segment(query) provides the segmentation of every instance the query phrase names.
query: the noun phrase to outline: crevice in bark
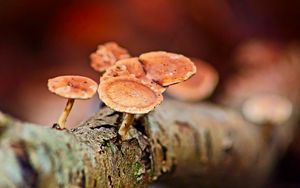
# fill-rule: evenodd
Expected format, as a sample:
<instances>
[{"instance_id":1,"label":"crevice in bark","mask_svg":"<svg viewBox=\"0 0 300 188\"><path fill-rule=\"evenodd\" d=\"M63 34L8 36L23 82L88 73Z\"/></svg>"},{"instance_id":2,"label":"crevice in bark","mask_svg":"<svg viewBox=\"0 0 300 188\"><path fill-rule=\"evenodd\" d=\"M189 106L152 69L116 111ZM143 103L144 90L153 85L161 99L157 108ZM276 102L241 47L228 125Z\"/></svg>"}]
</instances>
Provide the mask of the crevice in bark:
<instances>
[{"instance_id":1,"label":"crevice in bark","mask_svg":"<svg viewBox=\"0 0 300 188\"><path fill-rule=\"evenodd\" d=\"M159 139L157 139L157 143L159 144L161 148L162 155L163 159L162 157L163 162L167 160L167 151L168 153L167 147L166 147L161 143Z\"/></svg>"},{"instance_id":2,"label":"crevice in bark","mask_svg":"<svg viewBox=\"0 0 300 188\"><path fill-rule=\"evenodd\" d=\"M14 152L18 162L21 168L21 173L23 178L23 182L27 183L24 185L22 185L22 187L26 187L35 188L38 186L38 174L37 172L32 165L29 158L27 150L26 143L23 141L21 140L11 144L11 147Z\"/></svg>"},{"instance_id":3,"label":"crevice in bark","mask_svg":"<svg viewBox=\"0 0 300 188\"><path fill-rule=\"evenodd\" d=\"M84 188L86 187L86 177L85 172L83 169L81 172L81 177L82 175L81 180L81 187Z\"/></svg>"},{"instance_id":4,"label":"crevice in bark","mask_svg":"<svg viewBox=\"0 0 300 188\"><path fill-rule=\"evenodd\" d=\"M143 135L144 135L148 137L147 132L146 134L145 121L145 117L143 116L139 117L133 122L133 127L139 132Z\"/></svg>"},{"instance_id":5,"label":"crevice in bark","mask_svg":"<svg viewBox=\"0 0 300 188\"><path fill-rule=\"evenodd\" d=\"M146 171L151 170L151 158L150 160L151 155L150 151L150 147L149 145L143 150L141 160L142 164L146 167L145 168Z\"/></svg>"},{"instance_id":6,"label":"crevice in bark","mask_svg":"<svg viewBox=\"0 0 300 188\"><path fill-rule=\"evenodd\" d=\"M207 157L208 160L212 159L213 154L212 145L212 139L211 134L209 130L206 130L204 133L205 142Z\"/></svg>"},{"instance_id":7,"label":"crevice in bark","mask_svg":"<svg viewBox=\"0 0 300 188\"><path fill-rule=\"evenodd\" d=\"M112 128L112 129L116 129L116 127L109 124L101 124L101 125L90 127L91 130L92 128L92 130L101 128L101 127L109 129Z\"/></svg>"},{"instance_id":8,"label":"crevice in bark","mask_svg":"<svg viewBox=\"0 0 300 188\"><path fill-rule=\"evenodd\" d=\"M112 187L113 187L112 180L112 178L109 174L108 176L109 186Z\"/></svg>"}]
</instances>

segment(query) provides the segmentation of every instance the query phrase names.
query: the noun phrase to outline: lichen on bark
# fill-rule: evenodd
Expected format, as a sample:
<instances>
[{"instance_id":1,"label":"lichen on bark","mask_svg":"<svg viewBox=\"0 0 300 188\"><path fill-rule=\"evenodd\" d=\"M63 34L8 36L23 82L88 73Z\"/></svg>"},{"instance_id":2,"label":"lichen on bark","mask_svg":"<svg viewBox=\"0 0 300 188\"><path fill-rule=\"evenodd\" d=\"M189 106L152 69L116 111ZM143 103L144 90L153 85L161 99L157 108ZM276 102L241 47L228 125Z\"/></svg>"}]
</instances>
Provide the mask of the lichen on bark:
<instances>
[{"instance_id":1,"label":"lichen on bark","mask_svg":"<svg viewBox=\"0 0 300 188\"><path fill-rule=\"evenodd\" d=\"M102 109L87 121L82 123L76 129L60 131L17 121L0 113L0 187L144 187L158 180L178 185L193 182L193 185L228 187L239 186L248 187L259 186L264 183L279 155L288 145L291 140L296 118L293 118L279 129L275 129L276 137L267 143L261 133L260 127L256 126L245 121L238 112L228 109L208 104L189 104L167 100L152 113L142 116L137 116L133 126L129 130L127 140L121 141L117 133L121 120L121 114L106 107Z\"/></svg>"}]
</instances>

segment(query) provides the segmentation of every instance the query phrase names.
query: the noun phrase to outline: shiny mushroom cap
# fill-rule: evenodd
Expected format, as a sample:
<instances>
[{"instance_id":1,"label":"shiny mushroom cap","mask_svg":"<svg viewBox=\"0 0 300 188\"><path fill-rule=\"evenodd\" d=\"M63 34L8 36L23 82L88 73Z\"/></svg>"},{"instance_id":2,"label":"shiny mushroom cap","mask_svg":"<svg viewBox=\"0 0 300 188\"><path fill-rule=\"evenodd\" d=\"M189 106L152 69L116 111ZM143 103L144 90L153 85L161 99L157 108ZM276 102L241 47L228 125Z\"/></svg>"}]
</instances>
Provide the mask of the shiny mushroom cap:
<instances>
[{"instance_id":1,"label":"shiny mushroom cap","mask_svg":"<svg viewBox=\"0 0 300 188\"><path fill-rule=\"evenodd\" d=\"M108 68L105 73L101 78L101 80L104 80L112 77L125 76L133 76L137 78L140 78L145 77L145 73L143 69L143 67L138 59L139 58L127 58L129 59L125 59L117 61L114 65Z\"/></svg>"},{"instance_id":2,"label":"shiny mushroom cap","mask_svg":"<svg viewBox=\"0 0 300 188\"><path fill-rule=\"evenodd\" d=\"M68 75L70 76L59 76L48 80L48 90L62 97L70 99L88 99L92 97L96 92L97 90L98 84L92 80L86 77L80 76Z\"/></svg>"},{"instance_id":3,"label":"shiny mushroom cap","mask_svg":"<svg viewBox=\"0 0 300 188\"><path fill-rule=\"evenodd\" d=\"M107 68L111 66L118 60L123 59L131 57L130 56L127 50L119 46L117 43L113 42L109 42L102 45L99 45L97 51L91 54L90 57L91 61L90 64L93 69L99 72L104 72Z\"/></svg>"},{"instance_id":4,"label":"shiny mushroom cap","mask_svg":"<svg viewBox=\"0 0 300 188\"><path fill-rule=\"evenodd\" d=\"M286 98L285 97L274 94L261 94L250 98L244 102L242 109L243 114L247 120L257 124L271 123L277 125L281 124L288 120L290 117L292 113L292 105L290 101Z\"/></svg>"},{"instance_id":5,"label":"shiny mushroom cap","mask_svg":"<svg viewBox=\"0 0 300 188\"><path fill-rule=\"evenodd\" d=\"M219 79L218 73L217 72L212 66L205 62L198 59L192 59L195 64L198 71L195 75L186 81L183 82L175 85L172 85L168 88L167 93L172 96L180 100L185 101L198 101L207 97L210 96L216 87Z\"/></svg>"},{"instance_id":6,"label":"shiny mushroom cap","mask_svg":"<svg viewBox=\"0 0 300 188\"><path fill-rule=\"evenodd\" d=\"M115 110L120 112L124 112L134 114L140 114L147 113L152 110L156 106L162 102L163 98L160 92L158 91L150 84L134 77L128 76L120 76L118 77L112 77L100 83L98 90L99 98L108 106Z\"/></svg>"},{"instance_id":7,"label":"shiny mushroom cap","mask_svg":"<svg viewBox=\"0 0 300 188\"><path fill-rule=\"evenodd\" d=\"M145 82L147 82L152 85L152 87L161 92L161 93L165 91L167 89L157 84L151 80L152 79L147 78L142 65L138 58L127 58L129 59L125 59L117 61L114 66L109 67L105 73L101 78L101 82L105 80L109 79L113 77L125 76L134 77L144 81Z\"/></svg>"},{"instance_id":8,"label":"shiny mushroom cap","mask_svg":"<svg viewBox=\"0 0 300 188\"><path fill-rule=\"evenodd\" d=\"M157 83L163 86L167 86L181 82L189 78L196 73L196 68L192 61L188 58L182 55L178 54L160 51L156 51L158 52L153 52L145 53L139 56L139 59L143 65L145 72L146 70L147 77L153 80Z\"/></svg>"}]
</instances>

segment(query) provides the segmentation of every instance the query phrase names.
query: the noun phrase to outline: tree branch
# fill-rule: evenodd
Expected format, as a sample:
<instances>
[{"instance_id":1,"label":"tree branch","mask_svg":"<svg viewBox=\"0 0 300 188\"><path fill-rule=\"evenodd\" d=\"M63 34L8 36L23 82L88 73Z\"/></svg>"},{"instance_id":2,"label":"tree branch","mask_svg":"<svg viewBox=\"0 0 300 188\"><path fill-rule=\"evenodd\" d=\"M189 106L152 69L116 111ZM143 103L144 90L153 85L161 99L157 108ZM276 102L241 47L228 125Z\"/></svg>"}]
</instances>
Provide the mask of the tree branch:
<instances>
[{"instance_id":1,"label":"tree branch","mask_svg":"<svg viewBox=\"0 0 300 188\"><path fill-rule=\"evenodd\" d=\"M129 131L129 138L123 143L118 137L117 132L122 115L107 108L103 108L89 120L83 123L77 128L69 131L65 130L60 131L21 122L0 114L0 187L145 187L159 178L171 184L187 183L192 181L194 185L232 187L248 187L261 186L269 175L275 162L291 142L297 119L296 113L285 125L274 127L268 137L264 135L261 127L248 123L235 111L208 104L188 104L167 100L153 112L148 115L136 117L134 124ZM165 177L172 175L172 181Z\"/></svg>"}]
</instances>

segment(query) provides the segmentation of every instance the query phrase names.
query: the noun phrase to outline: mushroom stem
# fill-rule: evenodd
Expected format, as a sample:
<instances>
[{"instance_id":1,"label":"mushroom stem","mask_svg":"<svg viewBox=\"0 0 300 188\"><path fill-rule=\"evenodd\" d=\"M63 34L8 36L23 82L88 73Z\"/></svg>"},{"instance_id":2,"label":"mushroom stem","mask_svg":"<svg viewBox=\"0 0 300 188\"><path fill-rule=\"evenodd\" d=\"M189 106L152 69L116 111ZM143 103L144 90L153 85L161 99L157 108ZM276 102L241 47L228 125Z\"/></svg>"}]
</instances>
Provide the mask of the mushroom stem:
<instances>
[{"instance_id":1,"label":"mushroom stem","mask_svg":"<svg viewBox=\"0 0 300 188\"><path fill-rule=\"evenodd\" d=\"M126 113L124 113L124 117L122 123L118 132L118 133L121 137L122 140L125 140L125 137L129 129L130 125L132 125L132 124L134 120L134 114Z\"/></svg>"},{"instance_id":2,"label":"mushroom stem","mask_svg":"<svg viewBox=\"0 0 300 188\"><path fill-rule=\"evenodd\" d=\"M60 116L58 120L58 124L61 129L64 129L65 127L65 123L68 116L71 110L74 103L75 99L68 99L67 103L63 112Z\"/></svg>"},{"instance_id":3,"label":"mushroom stem","mask_svg":"<svg viewBox=\"0 0 300 188\"><path fill-rule=\"evenodd\" d=\"M261 132L262 136L265 140L267 142L271 141L275 131L276 131L277 126L271 123L267 122L263 124L262 127Z\"/></svg>"}]
</instances>

